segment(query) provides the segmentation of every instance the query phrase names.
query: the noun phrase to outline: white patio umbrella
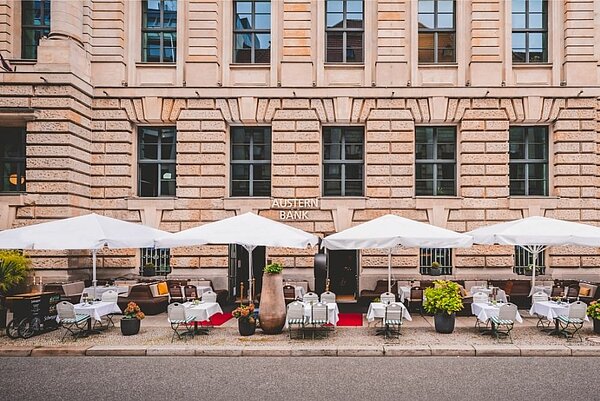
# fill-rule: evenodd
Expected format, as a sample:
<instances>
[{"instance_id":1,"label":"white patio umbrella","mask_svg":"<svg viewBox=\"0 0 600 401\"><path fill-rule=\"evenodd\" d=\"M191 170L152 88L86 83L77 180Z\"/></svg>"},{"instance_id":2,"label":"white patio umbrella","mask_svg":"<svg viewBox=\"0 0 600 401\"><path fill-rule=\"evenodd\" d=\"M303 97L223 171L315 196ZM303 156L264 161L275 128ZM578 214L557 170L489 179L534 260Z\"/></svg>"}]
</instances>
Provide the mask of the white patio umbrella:
<instances>
[{"instance_id":1,"label":"white patio umbrella","mask_svg":"<svg viewBox=\"0 0 600 401\"><path fill-rule=\"evenodd\" d=\"M97 251L105 247L112 249L154 247L154 243L157 238L170 235L170 233L140 224L132 223L92 213L85 215L10 229L5 230L0 232L0 249L58 250L92 250L92 271L94 289L96 286L96 267Z\"/></svg>"},{"instance_id":2,"label":"white patio umbrella","mask_svg":"<svg viewBox=\"0 0 600 401\"><path fill-rule=\"evenodd\" d=\"M388 214L323 238L322 246L330 250L371 248L388 250L388 292L391 292L391 252L395 246L427 248L466 248L472 245L472 238L466 235L428 224L401 217L396 215Z\"/></svg>"},{"instance_id":3,"label":"white patio umbrella","mask_svg":"<svg viewBox=\"0 0 600 401\"><path fill-rule=\"evenodd\" d=\"M550 246L559 246L570 245L600 247L600 227L579 223L537 216L533 216L512 221L490 225L465 233L472 236L475 244L493 244L518 246L533 254L532 288L535 284L535 273L539 254Z\"/></svg>"},{"instance_id":4,"label":"white patio umbrella","mask_svg":"<svg viewBox=\"0 0 600 401\"><path fill-rule=\"evenodd\" d=\"M252 293L252 251L258 246L266 246L296 248L305 248L316 245L318 241L318 237L294 227L248 212L240 215L209 223L179 232L158 240L156 246L162 248L166 248L210 244L237 244L242 246L249 252L249 299Z\"/></svg>"}]
</instances>

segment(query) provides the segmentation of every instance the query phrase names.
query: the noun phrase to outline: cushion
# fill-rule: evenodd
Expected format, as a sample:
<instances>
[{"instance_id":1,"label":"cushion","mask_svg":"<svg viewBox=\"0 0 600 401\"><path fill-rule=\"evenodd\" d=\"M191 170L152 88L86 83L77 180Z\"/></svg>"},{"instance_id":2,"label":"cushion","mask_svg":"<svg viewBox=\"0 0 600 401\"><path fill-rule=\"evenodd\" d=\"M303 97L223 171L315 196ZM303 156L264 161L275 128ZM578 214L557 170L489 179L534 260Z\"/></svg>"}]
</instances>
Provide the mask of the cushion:
<instances>
[{"instance_id":1,"label":"cushion","mask_svg":"<svg viewBox=\"0 0 600 401\"><path fill-rule=\"evenodd\" d=\"M83 281L77 281L79 282L75 282L62 285L65 296L81 295L84 289L85 289L85 285Z\"/></svg>"},{"instance_id":2,"label":"cushion","mask_svg":"<svg viewBox=\"0 0 600 401\"><path fill-rule=\"evenodd\" d=\"M158 284L153 284L149 286L152 293L152 296L155 297L159 296Z\"/></svg>"},{"instance_id":3,"label":"cushion","mask_svg":"<svg viewBox=\"0 0 600 401\"><path fill-rule=\"evenodd\" d=\"M590 288L581 287L579 290L579 294L577 295L585 297L590 296L591 290Z\"/></svg>"},{"instance_id":4,"label":"cushion","mask_svg":"<svg viewBox=\"0 0 600 401\"><path fill-rule=\"evenodd\" d=\"M166 282L161 282L157 284L158 288L158 294L161 295L165 295L169 294L169 292L168 287Z\"/></svg>"}]
</instances>

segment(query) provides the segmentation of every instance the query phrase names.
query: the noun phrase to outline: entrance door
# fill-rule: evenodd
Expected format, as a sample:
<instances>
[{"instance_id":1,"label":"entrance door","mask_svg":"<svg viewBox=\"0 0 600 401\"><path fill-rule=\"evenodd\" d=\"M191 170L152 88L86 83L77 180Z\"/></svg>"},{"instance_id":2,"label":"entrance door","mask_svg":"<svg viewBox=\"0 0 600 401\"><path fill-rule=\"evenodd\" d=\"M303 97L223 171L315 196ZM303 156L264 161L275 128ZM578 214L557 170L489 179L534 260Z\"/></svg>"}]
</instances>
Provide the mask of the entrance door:
<instances>
[{"instance_id":1,"label":"entrance door","mask_svg":"<svg viewBox=\"0 0 600 401\"><path fill-rule=\"evenodd\" d=\"M242 245L229 245L229 291L233 295L235 300L239 301L242 295L244 300L248 300L249 274L249 263L247 250ZM257 247L252 251L253 259L253 276L255 279L255 284L254 293L255 297L260 294L262 287L262 281L263 269L266 263L265 259L266 253L266 247ZM244 292L240 295L240 284L244 282Z\"/></svg>"},{"instance_id":2,"label":"entrance door","mask_svg":"<svg viewBox=\"0 0 600 401\"><path fill-rule=\"evenodd\" d=\"M332 250L328 252L328 264L330 284L330 291L334 292L339 300L356 300L358 296L358 250Z\"/></svg>"}]
</instances>

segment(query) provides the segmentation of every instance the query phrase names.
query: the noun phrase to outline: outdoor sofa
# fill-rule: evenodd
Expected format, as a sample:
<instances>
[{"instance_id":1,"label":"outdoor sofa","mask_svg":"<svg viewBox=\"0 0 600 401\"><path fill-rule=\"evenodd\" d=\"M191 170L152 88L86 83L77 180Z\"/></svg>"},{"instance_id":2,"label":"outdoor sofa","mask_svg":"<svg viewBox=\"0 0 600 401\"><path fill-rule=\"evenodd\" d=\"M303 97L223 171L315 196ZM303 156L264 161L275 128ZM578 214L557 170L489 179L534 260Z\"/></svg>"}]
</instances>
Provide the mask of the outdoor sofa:
<instances>
[{"instance_id":1,"label":"outdoor sofa","mask_svg":"<svg viewBox=\"0 0 600 401\"><path fill-rule=\"evenodd\" d=\"M153 293L151 287L154 284L145 283L142 283L131 286L129 293L126 297L118 297L118 305L121 310L124 310L129 302L135 302L146 315L154 315L166 312L169 302L169 298L168 294L164 295L157 294L156 297Z\"/></svg>"}]
</instances>

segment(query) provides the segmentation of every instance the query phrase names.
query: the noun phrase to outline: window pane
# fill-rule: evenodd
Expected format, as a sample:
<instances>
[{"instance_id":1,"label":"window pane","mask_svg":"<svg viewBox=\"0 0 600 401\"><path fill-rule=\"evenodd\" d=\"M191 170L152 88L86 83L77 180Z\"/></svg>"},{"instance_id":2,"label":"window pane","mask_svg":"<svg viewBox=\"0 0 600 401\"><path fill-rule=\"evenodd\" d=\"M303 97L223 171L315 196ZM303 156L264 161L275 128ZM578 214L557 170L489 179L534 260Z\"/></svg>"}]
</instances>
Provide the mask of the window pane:
<instances>
[{"instance_id":1,"label":"window pane","mask_svg":"<svg viewBox=\"0 0 600 401\"><path fill-rule=\"evenodd\" d=\"M533 29L541 29L544 27L542 14L529 14L529 24L528 28Z\"/></svg>"},{"instance_id":2,"label":"window pane","mask_svg":"<svg viewBox=\"0 0 600 401\"><path fill-rule=\"evenodd\" d=\"M238 14L242 13L246 13L250 14L252 11L252 3L250 2L239 1L235 3L237 4L235 9Z\"/></svg>"},{"instance_id":3,"label":"window pane","mask_svg":"<svg viewBox=\"0 0 600 401\"><path fill-rule=\"evenodd\" d=\"M164 33L163 40L163 45L164 49L163 60L165 62L175 62L176 50L176 33Z\"/></svg>"},{"instance_id":4,"label":"window pane","mask_svg":"<svg viewBox=\"0 0 600 401\"><path fill-rule=\"evenodd\" d=\"M513 48L512 55L513 53L513 62L525 62L526 60L526 50L517 48L518 49Z\"/></svg>"},{"instance_id":5,"label":"window pane","mask_svg":"<svg viewBox=\"0 0 600 401\"><path fill-rule=\"evenodd\" d=\"M522 180L512 180L511 178L510 183L510 195L525 195L525 182Z\"/></svg>"},{"instance_id":6,"label":"window pane","mask_svg":"<svg viewBox=\"0 0 600 401\"><path fill-rule=\"evenodd\" d=\"M433 159L433 144L429 144L417 143L416 146L416 159Z\"/></svg>"},{"instance_id":7,"label":"window pane","mask_svg":"<svg viewBox=\"0 0 600 401\"><path fill-rule=\"evenodd\" d=\"M326 62L343 62L343 33L339 33L327 32L326 36L327 40L327 47Z\"/></svg>"},{"instance_id":8,"label":"window pane","mask_svg":"<svg viewBox=\"0 0 600 401\"><path fill-rule=\"evenodd\" d=\"M177 25L177 0L164 0L164 6L163 19L164 23L163 26L169 28L175 28Z\"/></svg>"},{"instance_id":9,"label":"window pane","mask_svg":"<svg viewBox=\"0 0 600 401\"><path fill-rule=\"evenodd\" d=\"M324 145L324 160L340 160L342 155L341 152L341 144L331 144L329 145Z\"/></svg>"},{"instance_id":10,"label":"window pane","mask_svg":"<svg viewBox=\"0 0 600 401\"><path fill-rule=\"evenodd\" d=\"M361 13L348 13L347 16L347 22L346 24L347 28L362 28L363 26L363 14Z\"/></svg>"},{"instance_id":11,"label":"window pane","mask_svg":"<svg viewBox=\"0 0 600 401\"><path fill-rule=\"evenodd\" d=\"M270 196L271 194L271 184L270 180L268 181L255 181L257 180L253 181L253 192L252 196Z\"/></svg>"},{"instance_id":12,"label":"window pane","mask_svg":"<svg viewBox=\"0 0 600 401\"><path fill-rule=\"evenodd\" d=\"M361 196L363 195L363 191L362 186L363 186L362 181L346 181L345 186L345 191L344 195L347 196Z\"/></svg>"},{"instance_id":13,"label":"window pane","mask_svg":"<svg viewBox=\"0 0 600 401\"><path fill-rule=\"evenodd\" d=\"M345 167L345 175L346 179L355 180L361 180L363 177L363 168L362 164L347 164Z\"/></svg>"},{"instance_id":14,"label":"window pane","mask_svg":"<svg viewBox=\"0 0 600 401\"><path fill-rule=\"evenodd\" d=\"M455 35L452 33L438 33L438 62L455 62L454 41Z\"/></svg>"},{"instance_id":15,"label":"window pane","mask_svg":"<svg viewBox=\"0 0 600 401\"><path fill-rule=\"evenodd\" d=\"M427 127L417 127L416 130L416 141L420 143L429 143L433 144L433 128Z\"/></svg>"},{"instance_id":16,"label":"window pane","mask_svg":"<svg viewBox=\"0 0 600 401\"><path fill-rule=\"evenodd\" d=\"M329 12L343 12L343 1L341 0L327 0L326 3L326 11Z\"/></svg>"},{"instance_id":17,"label":"window pane","mask_svg":"<svg viewBox=\"0 0 600 401\"><path fill-rule=\"evenodd\" d=\"M528 167L529 177L530 181L532 179L545 180L547 176L547 164L545 163L531 163Z\"/></svg>"},{"instance_id":18,"label":"window pane","mask_svg":"<svg viewBox=\"0 0 600 401\"><path fill-rule=\"evenodd\" d=\"M428 163L424 164L417 164L416 167L415 172L417 180L429 179L433 179L433 170L434 164Z\"/></svg>"},{"instance_id":19,"label":"window pane","mask_svg":"<svg viewBox=\"0 0 600 401\"><path fill-rule=\"evenodd\" d=\"M437 20L437 28L446 29L450 29L454 27L454 19L452 14L439 14Z\"/></svg>"},{"instance_id":20,"label":"window pane","mask_svg":"<svg viewBox=\"0 0 600 401\"><path fill-rule=\"evenodd\" d=\"M271 10L271 3L269 2L256 2L255 5L255 10L257 14L270 14Z\"/></svg>"},{"instance_id":21,"label":"window pane","mask_svg":"<svg viewBox=\"0 0 600 401\"><path fill-rule=\"evenodd\" d=\"M157 196L158 190L158 164L141 164L139 169L140 179L140 196L145 197L153 197Z\"/></svg>"},{"instance_id":22,"label":"window pane","mask_svg":"<svg viewBox=\"0 0 600 401\"><path fill-rule=\"evenodd\" d=\"M247 30L251 30L253 27L252 14L237 14L236 24L236 28L238 29Z\"/></svg>"},{"instance_id":23,"label":"window pane","mask_svg":"<svg viewBox=\"0 0 600 401\"><path fill-rule=\"evenodd\" d=\"M529 62L535 63L542 62L546 62L547 60L547 53L542 49L530 49L529 54Z\"/></svg>"},{"instance_id":24,"label":"window pane","mask_svg":"<svg viewBox=\"0 0 600 401\"><path fill-rule=\"evenodd\" d=\"M419 33L418 35L419 49L433 49L434 47L434 34L432 33Z\"/></svg>"},{"instance_id":25,"label":"window pane","mask_svg":"<svg viewBox=\"0 0 600 401\"><path fill-rule=\"evenodd\" d=\"M437 164L437 179L440 180L454 180L455 176L455 167L454 163L439 163L441 164Z\"/></svg>"},{"instance_id":26,"label":"window pane","mask_svg":"<svg viewBox=\"0 0 600 401\"><path fill-rule=\"evenodd\" d=\"M342 28L343 26L343 14L341 13L327 13L327 28Z\"/></svg>"},{"instance_id":27,"label":"window pane","mask_svg":"<svg viewBox=\"0 0 600 401\"><path fill-rule=\"evenodd\" d=\"M249 196L249 181L232 181L232 196Z\"/></svg>"},{"instance_id":28,"label":"window pane","mask_svg":"<svg viewBox=\"0 0 600 401\"><path fill-rule=\"evenodd\" d=\"M524 144L518 143L513 143L511 142L509 146L510 159L524 159L525 155L525 148Z\"/></svg>"},{"instance_id":29,"label":"window pane","mask_svg":"<svg viewBox=\"0 0 600 401\"><path fill-rule=\"evenodd\" d=\"M512 33L512 48L523 49L526 47L526 34L524 33Z\"/></svg>"},{"instance_id":30,"label":"window pane","mask_svg":"<svg viewBox=\"0 0 600 401\"><path fill-rule=\"evenodd\" d=\"M233 145L232 158L234 160L250 160L250 150L249 146L245 145Z\"/></svg>"},{"instance_id":31,"label":"window pane","mask_svg":"<svg viewBox=\"0 0 600 401\"><path fill-rule=\"evenodd\" d=\"M256 180L266 181L270 181L271 175L271 165L269 164L254 164L253 169L253 179Z\"/></svg>"},{"instance_id":32,"label":"window pane","mask_svg":"<svg viewBox=\"0 0 600 401\"><path fill-rule=\"evenodd\" d=\"M525 164L520 163L518 164L510 164L509 171L511 180L521 180L525 178Z\"/></svg>"},{"instance_id":33,"label":"window pane","mask_svg":"<svg viewBox=\"0 0 600 401\"><path fill-rule=\"evenodd\" d=\"M456 188L455 181L453 180L439 180L438 178L437 196L455 196L456 194Z\"/></svg>"},{"instance_id":34,"label":"window pane","mask_svg":"<svg viewBox=\"0 0 600 401\"><path fill-rule=\"evenodd\" d=\"M542 12L542 5L544 0L529 0L529 12L533 12L540 13Z\"/></svg>"},{"instance_id":35,"label":"window pane","mask_svg":"<svg viewBox=\"0 0 600 401\"><path fill-rule=\"evenodd\" d=\"M528 158L531 159L546 159L546 145L545 143L537 144L530 143L528 149Z\"/></svg>"},{"instance_id":36,"label":"window pane","mask_svg":"<svg viewBox=\"0 0 600 401\"><path fill-rule=\"evenodd\" d=\"M526 195L533 196L546 196L547 192L546 187L547 189L546 181L542 180L533 180L529 182L529 193Z\"/></svg>"},{"instance_id":37,"label":"window pane","mask_svg":"<svg viewBox=\"0 0 600 401\"><path fill-rule=\"evenodd\" d=\"M419 24L419 29L425 28L426 29L433 29L435 28L434 15L432 14L419 14L418 18Z\"/></svg>"},{"instance_id":38,"label":"window pane","mask_svg":"<svg viewBox=\"0 0 600 401\"><path fill-rule=\"evenodd\" d=\"M348 0L347 3L347 12L350 13L362 13L363 9L363 1L361 0Z\"/></svg>"},{"instance_id":39,"label":"window pane","mask_svg":"<svg viewBox=\"0 0 600 401\"><path fill-rule=\"evenodd\" d=\"M337 180L325 180L324 183L324 195L327 196L340 196L341 194L341 181Z\"/></svg>"},{"instance_id":40,"label":"window pane","mask_svg":"<svg viewBox=\"0 0 600 401\"><path fill-rule=\"evenodd\" d=\"M512 9L513 13L516 12L525 12L525 4L526 0L512 0Z\"/></svg>"},{"instance_id":41,"label":"window pane","mask_svg":"<svg viewBox=\"0 0 600 401\"><path fill-rule=\"evenodd\" d=\"M151 28L157 28L161 27L160 22L160 2L158 1L149 0L149 1L144 2L145 7L144 18L144 27Z\"/></svg>"},{"instance_id":42,"label":"window pane","mask_svg":"<svg viewBox=\"0 0 600 401\"><path fill-rule=\"evenodd\" d=\"M512 17L512 28L515 29L522 29L526 28L526 18L525 14L513 14Z\"/></svg>"},{"instance_id":43,"label":"window pane","mask_svg":"<svg viewBox=\"0 0 600 401\"><path fill-rule=\"evenodd\" d=\"M437 159L454 160L455 158L455 145L453 144L438 144L437 147Z\"/></svg>"},{"instance_id":44,"label":"window pane","mask_svg":"<svg viewBox=\"0 0 600 401\"><path fill-rule=\"evenodd\" d=\"M542 49L544 46L544 36L546 36L542 33L529 33L529 47L533 49Z\"/></svg>"},{"instance_id":45,"label":"window pane","mask_svg":"<svg viewBox=\"0 0 600 401\"><path fill-rule=\"evenodd\" d=\"M420 13L424 12L433 13L434 11L434 1L432 0L419 0L418 5L418 12Z\"/></svg>"},{"instance_id":46,"label":"window pane","mask_svg":"<svg viewBox=\"0 0 600 401\"><path fill-rule=\"evenodd\" d=\"M255 15L255 29L267 30L270 29L271 23L271 18L269 14L259 14Z\"/></svg>"},{"instance_id":47,"label":"window pane","mask_svg":"<svg viewBox=\"0 0 600 401\"><path fill-rule=\"evenodd\" d=\"M164 163L161 166L161 191L160 196L174 196L176 191L176 178L175 163L168 164Z\"/></svg>"},{"instance_id":48,"label":"window pane","mask_svg":"<svg viewBox=\"0 0 600 401\"><path fill-rule=\"evenodd\" d=\"M324 176L326 180L337 179L341 179L341 165L339 164L328 164L324 165Z\"/></svg>"},{"instance_id":49,"label":"window pane","mask_svg":"<svg viewBox=\"0 0 600 401\"><path fill-rule=\"evenodd\" d=\"M438 12L443 13L453 13L454 9L454 0L439 0L438 3Z\"/></svg>"},{"instance_id":50,"label":"window pane","mask_svg":"<svg viewBox=\"0 0 600 401\"><path fill-rule=\"evenodd\" d=\"M232 164L232 179L235 180L249 180L250 178L250 165L248 164Z\"/></svg>"},{"instance_id":51,"label":"window pane","mask_svg":"<svg viewBox=\"0 0 600 401\"><path fill-rule=\"evenodd\" d=\"M362 33L347 33L347 39L346 62L363 62L362 52L363 54L362 43Z\"/></svg>"},{"instance_id":52,"label":"window pane","mask_svg":"<svg viewBox=\"0 0 600 401\"><path fill-rule=\"evenodd\" d=\"M416 195L421 196L433 195L433 182L430 180L417 180L416 182L415 189Z\"/></svg>"}]
</instances>

